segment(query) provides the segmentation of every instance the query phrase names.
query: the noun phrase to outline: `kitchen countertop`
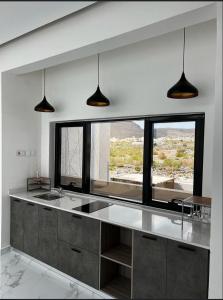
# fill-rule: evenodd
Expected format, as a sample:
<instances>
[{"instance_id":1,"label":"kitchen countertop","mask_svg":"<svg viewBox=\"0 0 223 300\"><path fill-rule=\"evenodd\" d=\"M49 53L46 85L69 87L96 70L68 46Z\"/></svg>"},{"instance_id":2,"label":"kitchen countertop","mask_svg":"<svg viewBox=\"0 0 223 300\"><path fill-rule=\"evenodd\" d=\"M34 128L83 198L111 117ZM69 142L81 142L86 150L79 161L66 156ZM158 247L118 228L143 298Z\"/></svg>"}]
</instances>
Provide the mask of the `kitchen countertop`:
<instances>
[{"instance_id":1,"label":"kitchen countertop","mask_svg":"<svg viewBox=\"0 0 223 300\"><path fill-rule=\"evenodd\" d=\"M129 204L116 200L112 200L107 198L81 194L77 193L65 193L64 197L54 200L48 201L33 197L39 194L47 193L42 191L40 192L35 191L31 192L14 192L10 191L9 195L20 199L38 204L73 213L82 215L99 220L148 233L193 245L207 249L210 249L210 224L197 221L188 220L184 220L183 227L182 229L181 215L179 213L171 212L165 210L150 208L145 208L141 205ZM71 209L98 200L113 203L113 205L94 212L89 214L77 211Z\"/></svg>"}]
</instances>

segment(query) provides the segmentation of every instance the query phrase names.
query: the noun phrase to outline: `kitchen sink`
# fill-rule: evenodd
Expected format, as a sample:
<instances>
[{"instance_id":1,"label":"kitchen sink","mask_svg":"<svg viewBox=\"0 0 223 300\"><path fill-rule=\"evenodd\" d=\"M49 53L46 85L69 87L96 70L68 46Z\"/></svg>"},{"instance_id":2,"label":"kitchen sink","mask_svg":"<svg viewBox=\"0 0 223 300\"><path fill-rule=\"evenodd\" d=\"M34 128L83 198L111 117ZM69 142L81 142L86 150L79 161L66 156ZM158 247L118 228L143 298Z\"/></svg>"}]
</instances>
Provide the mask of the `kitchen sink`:
<instances>
[{"instance_id":1,"label":"kitchen sink","mask_svg":"<svg viewBox=\"0 0 223 300\"><path fill-rule=\"evenodd\" d=\"M50 193L45 193L43 194L42 194L34 196L36 198L37 198L50 201L53 200L54 200L64 197L59 195L60 194Z\"/></svg>"}]
</instances>

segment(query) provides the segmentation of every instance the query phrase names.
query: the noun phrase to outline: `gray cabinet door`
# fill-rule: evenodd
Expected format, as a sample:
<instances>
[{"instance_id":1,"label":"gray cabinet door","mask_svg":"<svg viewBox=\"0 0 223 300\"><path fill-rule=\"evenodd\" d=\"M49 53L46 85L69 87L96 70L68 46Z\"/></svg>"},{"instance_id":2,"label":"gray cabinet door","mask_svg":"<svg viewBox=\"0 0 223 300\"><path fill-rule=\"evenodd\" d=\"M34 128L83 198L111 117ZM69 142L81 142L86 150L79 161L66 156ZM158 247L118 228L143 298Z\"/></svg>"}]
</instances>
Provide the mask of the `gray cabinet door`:
<instances>
[{"instance_id":1,"label":"gray cabinet door","mask_svg":"<svg viewBox=\"0 0 223 300\"><path fill-rule=\"evenodd\" d=\"M12 197L11 200L11 216L10 235L10 242L13 247L19 250L23 251L24 245L24 241L23 218L24 203L22 200L15 198Z\"/></svg>"},{"instance_id":2,"label":"gray cabinet door","mask_svg":"<svg viewBox=\"0 0 223 300\"><path fill-rule=\"evenodd\" d=\"M142 299L146 299L151 298L155 299L160 298L165 298L166 288L166 243L167 243L166 239L151 235L140 232L134 231L133 256L133 298Z\"/></svg>"},{"instance_id":3,"label":"gray cabinet door","mask_svg":"<svg viewBox=\"0 0 223 300\"><path fill-rule=\"evenodd\" d=\"M38 205L30 202L24 202L24 223L23 221L24 227L24 252L36 258L40 258L38 256Z\"/></svg>"},{"instance_id":4,"label":"gray cabinet door","mask_svg":"<svg viewBox=\"0 0 223 300\"><path fill-rule=\"evenodd\" d=\"M100 226L100 222L91 218L82 216L75 214L63 212L59 211L58 214L58 239L64 241L73 245L90 251L98 254L99 250L99 244Z\"/></svg>"},{"instance_id":5,"label":"gray cabinet door","mask_svg":"<svg viewBox=\"0 0 223 300\"><path fill-rule=\"evenodd\" d=\"M48 264L56 268L57 266L57 232L58 220L57 211L49 207L41 206L40 205L38 209L39 219L39 259Z\"/></svg>"},{"instance_id":6,"label":"gray cabinet door","mask_svg":"<svg viewBox=\"0 0 223 300\"><path fill-rule=\"evenodd\" d=\"M75 247L67 243L60 241L58 243L58 269L67 274L93 287L98 289L99 285L99 256L83 249Z\"/></svg>"},{"instance_id":7,"label":"gray cabinet door","mask_svg":"<svg viewBox=\"0 0 223 300\"><path fill-rule=\"evenodd\" d=\"M208 295L208 275L209 255L209 251L204 249L181 243L174 241L168 240L167 253L167 297L173 299L206 299Z\"/></svg>"}]
</instances>

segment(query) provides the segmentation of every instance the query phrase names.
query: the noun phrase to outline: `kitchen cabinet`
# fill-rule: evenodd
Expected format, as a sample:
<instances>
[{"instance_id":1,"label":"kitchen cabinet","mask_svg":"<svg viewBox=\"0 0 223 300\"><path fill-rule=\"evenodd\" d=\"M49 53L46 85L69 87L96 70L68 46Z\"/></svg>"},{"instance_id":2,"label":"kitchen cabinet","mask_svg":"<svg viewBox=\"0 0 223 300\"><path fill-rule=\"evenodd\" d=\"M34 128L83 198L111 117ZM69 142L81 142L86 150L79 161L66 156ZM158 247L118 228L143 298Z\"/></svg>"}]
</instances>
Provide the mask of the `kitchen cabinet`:
<instances>
[{"instance_id":1,"label":"kitchen cabinet","mask_svg":"<svg viewBox=\"0 0 223 300\"><path fill-rule=\"evenodd\" d=\"M36 258L39 258L38 251L38 230L39 232L38 225L38 205L35 204L30 202L24 202L23 216L23 220L24 240L24 252Z\"/></svg>"},{"instance_id":2,"label":"kitchen cabinet","mask_svg":"<svg viewBox=\"0 0 223 300\"><path fill-rule=\"evenodd\" d=\"M99 221L91 218L75 214L58 211L58 239L62 241L66 242L72 245L85 249L94 253L98 254L99 250L100 225Z\"/></svg>"},{"instance_id":3,"label":"kitchen cabinet","mask_svg":"<svg viewBox=\"0 0 223 300\"><path fill-rule=\"evenodd\" d=\"M64 242L60 241L58 243L58 269L71 276L97 289L99 288L99 256L93 253L88 251L81 248L74 247L74 246Z\"/></svg>"},{"instance_id":4,"label":"kitchen cabinet","mask_svg":"<svg viewBox=\"0 0 223 300\"><path fill-rule=\"evenodd\" d=\"M135 231L134 233L133 264L133 298L139 298L144 299L148 298L185 299L207 299L208 293L209 256L209 251L201 248L186 244L152 235L150 235Z\"/></svg>"},{"instance_id":5,"label":"kitchen cabinet","mask_svg":"<svg viewBox=\"0 0 223 300\"><path fill-rule=\"evenodd\" d=\"M166 246L167 240L163 238L148 234L145 234L141 232L136 231L134 232L133 253L133 298L140 299L146 299L153 298L151 299L165 298L166 288Z\"/></svg>"},{"instance_id":6,"label":"kitchen cabinet","mask_svg":"<svg viewBox=\"0 0 223 300\"><path fill-rule=\"evenodd\" d=\"M39 246L38 244L39 259L48 264L56 268L57 266L57 232L58 220L57 211L49 207L41 206L39 206L38 211L39 216L38 220L39 236Z\"/></svg>"},{"instance_id":7,"label":"kitchen cabinet","mask_svg":"<svg viewBox=\"0 0 223 300\"><path fill-rule=\"evenodd\" d=\"M208 295L208 279L209 257L209 252L208 250L181 243L174 241L168 240L167 245L167 298L174 299L207 299Z\"/></svg>"},{"instance_id":8,"label":"kitchen cabinet","mask_svg":"<svg viewBox=\"0 0 223 300\"><path fill-rule=\"evenodd\" d=\"M93 219L89 217L62 211L43 205L37 204L11 197L11 246L30 255L95 288L100 289L118 298L152 299L207 299L208 293L209 259L209 250L150 234Z\"/></svg>"},{"instance_id":9,"label":"kitchen cabinet","mask_svg":"<svg viewBox=\"0 0 223 300\"><path fill-rule=\"evenodd\" d=\"M24 201L16 198L11 198L11 215L10 234L10 242L13 247L19 250L23 251L24 247L24 238L23 219Z\"/></svg>"}]
</instances>

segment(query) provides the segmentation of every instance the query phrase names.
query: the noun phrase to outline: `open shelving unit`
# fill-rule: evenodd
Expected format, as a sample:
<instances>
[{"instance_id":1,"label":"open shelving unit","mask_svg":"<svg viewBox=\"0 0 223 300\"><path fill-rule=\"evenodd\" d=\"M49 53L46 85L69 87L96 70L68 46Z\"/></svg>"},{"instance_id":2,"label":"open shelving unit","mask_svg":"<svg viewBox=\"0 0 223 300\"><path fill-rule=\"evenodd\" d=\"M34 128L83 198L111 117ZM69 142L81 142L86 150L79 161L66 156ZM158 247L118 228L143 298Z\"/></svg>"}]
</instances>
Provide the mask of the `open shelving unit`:
<instances>
[{"instance_id":1,"label":"open shelving unit","mask_svg":"<svg viewBox=\"0 0 223 300\"><path fill-rule=\"evenodd\" d=\"M102 253L104 254L100 255L105 258L109 259L113 261L121 264L128 267L131 267L131 248L125 245L120 245L122 244L115 246L112 248Z\"/></svg>"},{"instance_id":2,"label":"open shelving unit","mask_svg":"<svg viewBox=\"0 0 223 300\"><path fill-rule=\"evenodd\" d=\"M114 225L102 222L101 227L101 259L100 282L100 289L105 292L116 298L122 299L125 298L131 298L132 274L132 230L121 227Z\"/></svg>"}]
</instances>

